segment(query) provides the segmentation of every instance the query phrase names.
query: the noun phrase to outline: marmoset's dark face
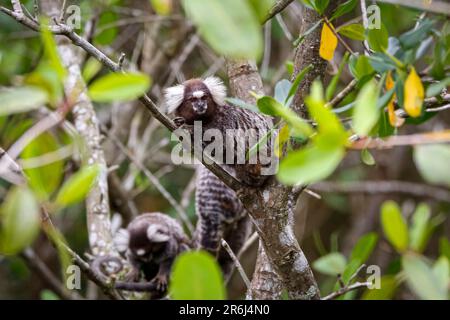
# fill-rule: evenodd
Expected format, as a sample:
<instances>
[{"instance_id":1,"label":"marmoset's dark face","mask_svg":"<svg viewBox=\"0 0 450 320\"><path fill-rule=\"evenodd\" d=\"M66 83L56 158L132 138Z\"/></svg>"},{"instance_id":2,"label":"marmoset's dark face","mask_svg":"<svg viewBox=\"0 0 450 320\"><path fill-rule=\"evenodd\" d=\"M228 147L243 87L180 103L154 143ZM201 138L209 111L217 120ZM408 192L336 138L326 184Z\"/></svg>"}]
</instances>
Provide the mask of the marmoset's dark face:
<instances>
[{"instance_id":1,"label":"marmoset's dark face","mask_svg":"<svg viewBox=\"0 0 450 320\"><path fill-rule=\"evenodd\" d=\"M178 117L183 119L185 124L192 125L196 121L201 121L204 123L214 118L215 114L218 110L218 106L225 106L226 89L221 80L215 77L210 77L203 80L201 79L192 79L187 81L182 84L165 89L165 98L168 112L173 113Z\"/></svg>"},{"instance_id":2,"label":"marmoset's dark face","mask_svg":"<svg viewBox=\"0 0 450 320\"><path fill-rule=\"evenodd\" d=\"M177 109L175 114L179 117L183 117L186 123L191 125L196 121L202 121L211 118L214 114L217 106L213 99L209 90L203 81L194 79L189 81L185 83L185 87L184 98L181 106Z\"/></svg>"},{"instance_id":3,"label":"marmoset's dark face","mask_svg":"<svg viewBox=\"0 0 450 320\"><path fill-rule=\"evenodd\" d=\"M129 248L134 257L139 260L143 262L149 262L156 258L163 252L165 247L168 240L168 236L163 229L162 231L156 227L152 226L150 227L146 224L141 224L143 225L133 229L130 233L129 244Z\"/></svg>"}]
</instances>

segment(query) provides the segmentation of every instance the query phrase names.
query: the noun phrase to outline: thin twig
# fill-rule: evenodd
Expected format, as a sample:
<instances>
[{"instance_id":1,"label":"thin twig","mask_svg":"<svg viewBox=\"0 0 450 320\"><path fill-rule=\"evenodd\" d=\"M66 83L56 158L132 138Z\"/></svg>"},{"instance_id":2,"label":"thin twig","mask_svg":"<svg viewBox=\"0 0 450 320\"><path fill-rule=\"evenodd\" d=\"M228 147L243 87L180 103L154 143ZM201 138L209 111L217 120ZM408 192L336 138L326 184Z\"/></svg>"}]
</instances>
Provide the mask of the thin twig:
<instances>
[{"instance_id":1,"label":"thin twig","mask_svg":"<svg viewBox=\"0 0 450 320\"><path fill-rule=\"evenodd\" d=\"M331 108L337 107L336 106L340 103L355 89L358 82L356 79L353 79L348 85L331 100L327 105Z\"/></svg>"},{"instance_id":2,"label":"thin twig","mask_svg":"<svg viewBox=\"0 0 450 320\"><path fill-rule=\"evenodd\" d=\"M102 130L107 136L133 163L138 169L144 173L144 174L151 182L160 193L161 193L177 212L182 221L183 221L191 233L194 231L194 227L188 217L186 212L177 202L172 196L162 185L156 177L126 148L121 141L120 141L113 135L104 127L102 126Z\"/></svg>"},{"instance_id":3,"label":"thin twig","mask_svg":"<svg viewBox=\"0 0 450 320\"><path fill-rule=\"evenodd\" d=\"M247 288L248 291L250 287L251 286L250 281L247 276L241 264L232 250L227 242L223 239L222 238L221 243L223 247L227 252L230 256L233 261L245 284Z\"/></svg>"},{"instance_id":4,"label":"thin twig","mask_svg":"<svg viewBox=\"0 0 450 320\"><path fill-rule=\"evenodd\" d=\"M294 1L295 0L280 0L272 7L266 17L264 18L263 23L264 24L269 20L273 18L274 16L278 14L285 9L288 5Z\"/></svg>"},{"instance_id":5,"label":"thin twig","mask_svg":"<svg viewBox=\"0 0 450 320\"><path fill-rule=\"evenodd\" d=\"M64 285L47 266L42 260L35 252L32 248L26 248L21 254L21 256L26 262L29 267L35 271L50 288L54 292L61 298L67 300L79 300L83 299L76 291L69 292Z\"/></svg>"},{"instance_id":6,"label":"thin twig","mask_svg":"<svg viewBox=\"0 0 450 320\"><path fill-rule=\"evenodd\" d=\"M351 291L356 290L360 288L368 288L371 284L370 282L366 282L360 283L362 282L357 282L349 286L346 286L322 298L321 300L331 300L343 295Z\"/></svg>"}]
</instances>

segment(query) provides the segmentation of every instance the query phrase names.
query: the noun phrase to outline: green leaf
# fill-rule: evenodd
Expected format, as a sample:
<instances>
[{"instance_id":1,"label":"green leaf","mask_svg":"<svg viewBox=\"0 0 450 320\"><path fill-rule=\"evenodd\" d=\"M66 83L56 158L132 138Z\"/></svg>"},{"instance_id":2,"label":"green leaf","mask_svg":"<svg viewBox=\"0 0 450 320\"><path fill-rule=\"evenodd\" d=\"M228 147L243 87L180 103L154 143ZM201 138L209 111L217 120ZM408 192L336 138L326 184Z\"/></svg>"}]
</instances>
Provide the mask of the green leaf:
<instances>
[{"instance_id":1,"label":"green leaf","mask_svg":"<svg viewBox=\"0 0 450 320\"><path fill-rule=\"evenodd\" d=\"M427 145L415 146L414 151L414 160L417 168L424 179L430 183L444 185L450 187L450 170L448 170L450 159L450 145L439 144L435 145Z\"/></svg>"},{"instance_id":2,"label":"green leaf","mask_svg":"<svg viewBox=\"0 0 450 320\"><path fill-rule=\"evenodd\" d=\"M132 73L125 74L115 73L111 73L93 82L89 89L89 94L92 100L99 102L131 101L136 99L145 94L149 88L152 80L146 75L138 73L130 74Z\"/></svg>"},{"instance_id":3,"label":"green leaf","mask_svg":"<svg viewBox=\"0 0 450 320\"><path fill-rule=\"evenodd\" d=\"M348 63L349 55L350 54L346 53L338 69L338 72L334 75L327 88L326 91L325 97L326 101L330 101L332 98L336 90L338 84L341 77L341 75L346 64Z\"/></svg>"},{"instance_id":4,"label":"green leaf","mask_svg":"<svg viewBox=\"0 0 450 320\"><path fill-rule=\"evenodd\" d=\"M300 135L305 137L309 137L313 132L313 130L309 124L298 116L294 111L284 106L277 101L273 98L269 96L263 96L257 100L257 105L260 111L261 112L267 115L276 116L283 118L290 126L294 130Z\"/></svg>"},{"instance_id":5,"label":"green leaf","mask_svg":"<svg viewBox=\"0 0 450 320\"><path fill-rule=\"evenodd\" d=\"M417 207L412 217L412 222L409 235L410 239L410 247L414 250L418 252L422 252L425 248L430 235L429 228L429 222L431 211L428 205L421 203Z\"/></svg>"},{"instance_id":6,"label":"green leaf","mask_svg":"<svg viewBox=\"0 0 450 320\"><path fill-rule=\"evenodd\" d=\"M291 185L300 184L307 184L320 181L331 175L340 163L345 155L345 148L338 144L334 144L335 137L331 135L326 135L322 134L315 137L313 143L303 149L291 152L282 160L277 176L279 180L283 183Z\"/></svg>"},{"instance_id":7,"label":"green leaf","mask_svg":"<svg viewBox=\"0 0 450 320\"><path fill-rule=\"evenodd\" d=\"M25 188L13 188L7 195L5 200L0 210L0 220L1 224L0 235L0 253L6 255L13 255L18 253L31 244L38 235L40 226L40 215L39 206L32 192Z\"/></svg>"},{"instance_id":8,"label":"green leaf","mask_svg":"<svg viewBox=\"0 0 450 320\"><path fill-rule=\"evenodd\" d=\"M383 203L381 210L381 222L384 233L387 239L391 244L397 251L401 252L405 251L408 247L408 228L404 218L401 213L400 209L397 204L393 201L387 201Z\"/></svg>"},{"instance_id":9,"label":"green leaf","mask_svg":"<svg viewBox=\"0 0 450 320\"><path fill-rule=\"evenodd\" d=\"M350 257L350 261L358 261L359 265L361 265L366 262L372 253L376 245L378 240L378 236L377 234L372 232L365 235L360 238L354 247L351 253Z\"/></svg>"},{"instance_id":10,"label":"green leaf","mask_svg":"<svg viewBox=\"0 0 450 320\"><path fill-rule=\"evenodd\" d=\"M440 95L443 90L449 86L450 86L450 77L449 77L439 82L431 84L427 89L426 94L427 98L435 97L436 96Z\"/></svg>"},{"instance_id":11,"label":"green leaf","mask_svg":"<svg viewBox=\"0 0 450 320\"><path fill-rule=\"evenodd\" d=\"M380 117L380 113L377 107L378 95L379 92L375 83L372 81L366 84L361 91L358 96L356 100L356 105L354 109L353 116L353 127L356 133L360 136L367 136L377 123Z\"/></svg>"},{"instance_id":12,"label":"green leaf","mask_svg":"<svg viewBox=\"0 0 450 320\"><path fill-rule=\"evenodd\" d=\"M440 254L446 257L450 262L450 243L448 239L444 236L442 236L439 240L439 250Z\"/></svg>"},{"instance_id":13,"label":"green leaf","mask_svg":"<svg viewBox=\"0 0 450 320\"><path fill-rule=\"evenodd\" d=\"M93 58L89 58L86 63L83 69L82 74L83 78L86 83L88 82L101 70L103 65L96 59Z\"/></svg>"},{"instance_id":14,"label":"green leaf","mask_svg":"<svg viewBox=\"0 0 450 320\"><path fill-rule=\"evenodd\" d=\"M182 4L187 15L194 23L198 28L199 32L206 41L217 53L236 58L245 58L258 60L261 57L263 49L263 39L260 24L258 18L247 1L235 0L229 0L225 1L219 0L183 0Z\"/></svg>"},{"instance_id":15,"label":"green leaf","mask_svg":"<svg viewBox=\"0 0 450 320\"><path fill-rule=\"evenodd\" d=\"M100 32L94 37L95 44L102 45L110 45L116 38L119 31L118 27L113 24L118 20L118 16L115 12L111 11L104 11L100 16L98 23L98 27L97 27Z\"/></svg>"},{"instance_id":16,"label":"green leaf","mask_svg":"<svg viewBox=\"0 0 450 320\"><path fill-rule=\"evenodd\" d=\"M290 89L285 102L285 103L288 107L290 104L288 101L295 95L301 82L309 71L313 69L313 65L310 64L301 71L296 77Z\"/></svg>"},{"instance_id":17,"label":"green leaf","mask_svg":"<svg viewBox=\"0 0 450 320\"><path fill-rule=\"evenodd\" d=\"M369 44L371 48L372 49L377 52L384 52L386 51L388 47L389 37L386 27L382 24L380 29L373 28L375 29L369 29L367 35L367 39Z\"/></svg>"},{"instance_id":18,"label":"green leaf","mask_svg":"<svg viewBox=\"0 0 450 320\"><path fill-rule=\"evenodd\" d=\"M350 12L354 9L357 4L357 0L349 0L339 5L333 13L330 19L330 21L331 21L346 14Z\"/></svg>"},{"instance_id":19,"label":"green leaf","mask_svg":"<svg viewBox=\"0 0 450 320\"><path fill-rule=\"evenodd\" d=\"M181 254L175 261L172 273L169 292L174 300L221 300L225 299L225 289L220 269L215 259L209 254L203 251L189 252Z\"/></svg>"},{"instance_id":20,"label":"green leaf","mask_svg":"<svg viewBox=\"0 0 450 320\"><path fill-rule=\"evenodd\" d=\"M229 103L233 105L241 108L250 110L257 113L259 112L259 110L255 105L251 104L248 103L240 99L231 97L227 97L225 100Z\"/></svg>"},{"instance_id":21,"label":"green leaf","mask_svg":"<svg viewBox=\"0 0 450 320\"><path fill-rule=\"evenodd\" d=\"M420 256L413 254L405 254L402 258L402 265L408 285L413 292L420 298L426 300L447 300L447 293L432 270Z\"/></svg>"},{"instance_id":22,"label":"green leaf","mask_svg":"<svg viewBox=\"0 0 450 320\"><path fill-rule=\"evenodd\" d=\"M61 62L55 40L54 41L53 35L50 31L48 26L48 22L46 19L42 19L40 24L41 28L41 36L42 42L44 46L44 52L46 59L51 67L56 73L58 76L59 81L63 81L66 75L66 70Z\"/></svg>"},{"instance_id":23,"label":"green leaf","mask_svg":"<svg viewBox=\"0 0 450 320\"><path fill-rule=\"evenodd\" d=\"M267 17L268 13L273 6L276 2L276 0L247 0L251 6L261 22Z\"/></svg>"},{"instance_id":24,"label":"green leaf","mask_svg":"<svg viewBox=\"0 0 450 320\"><path fill-rule=\"evenodd\" d=\"M398 285L395 276L391 275L381 276L380 283L380 289L366 289L362 296L362 300L391 300L394 296Z\"/></svg>"},{"instance_id":25,"label":"green leaf","mask_svg":"<svg viewBox=\"0 0 450 320\"><path fill-rule=\"evenodd\" d=\"M25 175L28 177L31 188L36 194L39 200L46 200L59 186L63 176L63 171L64 161L59 160L52 163L38 167L24 169ZM21 155L23 159L35 158L58 150L59 146L55 138L49 132L44 132L27 145Z\"/></svg>"},{"instance_id":26,"label":"green leaf","mask_svg":"<svg viewBox=\"0 0 450 320\"><path fill-rule=\"evenodd\" d=\"M319 14L324 14L324 13L327 8L329 4L330 0L315 0L315 8Z\"/></svg>"},{"instance_id":27,"label":"green leaf","mask_svg":"<svg viewBox=\"0 0 450 320\"><path fill-rule=\"evenodd\" d=\"M361 151L361 159L363 163L369 166L372 166L376 164L375 160L373 156L368 149L365 149Z\"/></svg>"},{"instance_id":28,"label":"green leaf","mask_svg":"<svg viewBox=\"0 0 450 320\"><path fill-rule=\"evenodd\" d=\"M321 273L328 275L335 276L339 274L342 274L346 266L346 258L342 254L337 252L335 252L325 255L314 261L312 265L315 270Z\"/></svg>"},{"instance_id":29,"label":"green leaf","mask_svg":"<svg viewBox=\"0 0 450 320\"><path fill-rule=\"evenodd\" d=\"M450 284L450 261L445 256L441 256L435 263L433 267L433 272L436 277L441 285L443 291L446 291L448 287Z\"/></svg>"},{"instance_id":30,"label":"green leaf","mask_svg":"<svg viewBox=\"0 0 450 320\"><path fill-rule=\"evenodd\" d=\"M3 116L18 113L27 112L38 108L46 104L48 100L47 93L39 88L29 86L31 87L19 87L11 88L0 90L0 99L1 103L0 108L0 117Z\"/></svg>"},{"instance_id":31,"label":"green leaf","mask_svg":"<svg viewBox=\"0 0 450 320\"><path fill-rule=\"evenodd\" d=\"M55 202L60 208L66 207L81 201L85 198L87 194L91 189L94 182L99 174L101 170L100 165L93 165L84 167L67 180L64 184L59 191L57 196Z\"/></svg>"},{"instance_id":32,"label":"green leaf","mask_svg":"<svg viewBox=\"0 0 450 320\"><path fill-rule=\"evenodd\" d=\"M337 32L342 35L353 40L361 41L365 40L365 30L363 25L359 24L350 24L337 29Z\"/></svg>"},{"instance_id":33,"label":"green leaf","mask_svg":"<svg viewBox=\"0 0 450 320\"><path fill-rule=\"evenodd\" d=\"M172 10L172 0L150 0L152 6L155 11L158 15L162 15L165 16L170 15L170 14Z\"/></svg>"},{"instance_id":34,"label":"green leaf","mask_svg":"<svg viewBox=\"0 0 450 320\"><path fill-rule=\"evenodd\" d=\"M40 292L40 296L41 300L60 300L59 296L52 291L47 289L45 289Z\"/></svg>"},{"instance_id":35,"label":"green leaf","mask_svg":"<svg viewBox=\"0 0 450 320\"><path fill-rule=\"evenodd\" d=\"M55 107L59 104L63 97L63 82L58 75L54 68L47 62L43 61L39 65L37 69L30 74L25 77L24 82L25 84L40 88L47 93L49 100L50 104Z\"/></svg>"},{"instance_id":36,"label":"green leaf","mask_svg":"<svg viewBox=\"0 0 450 320\"><path fill-rule=\"evenodd\" d=\"M311 93L305 100L307 107L312 119L313 119L317 122L319 132L333 136L333 141L336 146L344 146L347 142L348 136L346 131L336 114L329 108L326 105L323 94L323 89L322 84L318 81L316 81L312 84Z\"/></svg>"},{"instance_id":37,"label":"green leaf","mask_svg":"<svg viewBox=\"0 0 450 320\"><path fill-rule=\"evenodd\" d=\"M351 72L353 76L359 80L369 75L373 74L375 70L373 69L367 56L363 55L359 55L358 57L352 56L350 58L349 63L349 67Z\"/></svg>"},{"instance_id":38,"label":"green leaf","mask_svg":"<svg viewBox=\"0 0 450 320\"><path fill-rule=\"evenodd\" d=\"M400 43L402 47L405 51L416 47L421 44L430 33L432 29L434 22L430 20L426 19L421 21L418 25L411 30L405 33L399 37Z\"/></svg>"}]
</instances>

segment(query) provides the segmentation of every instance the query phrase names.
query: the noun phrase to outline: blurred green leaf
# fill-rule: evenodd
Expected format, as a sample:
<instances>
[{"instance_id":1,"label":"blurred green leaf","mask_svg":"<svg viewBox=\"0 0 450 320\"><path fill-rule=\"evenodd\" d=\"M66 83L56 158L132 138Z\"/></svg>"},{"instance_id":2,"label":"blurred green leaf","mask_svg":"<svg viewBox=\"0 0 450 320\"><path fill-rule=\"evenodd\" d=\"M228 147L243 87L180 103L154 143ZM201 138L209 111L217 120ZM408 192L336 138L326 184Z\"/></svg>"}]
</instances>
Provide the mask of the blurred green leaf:
<instances>
[{"instance_id":1,"label":"blurred green leaf","mask_svg":"<svg viewBox=\"0 0 450 320\"><path fill-rule=\"evenodd\" d=\"M327 107L325 102L322 84L318 81L316 81L312 84L311 93L305 100L307 107L312 119L316 121L318 128L318 132L333 136L333 143L337 146L343 146L347 143L348 135L345 129L337 116L331 109Z\"/></svg>"},{"instance_id":2,"label":"blurred green leaf","mask_svg":"<svg viewBox=\"0 0 450 320\"><path fill-rule=\"evenodd\" d=\"M53 35L50 31L48 27L48 22L46 19L42 19L40 24L41 28L41 38L44 45L44 50L45 56L48 62L51 67L56 73L60 82L64 82L63 81L67 73L61 61L55 41Z\"/></svg>"},{"instance_id":3,"label":"blurred green leaf","mask_svg":"<svg viewBox=\"0 0 450 320\"><path fill-rule=\"evenodd\" d=\"M225 289L220 269L215 259L210 255L202 250L195 252L189 252L181 254L175 261L172 273L169 290L172 298L175 300L221 300L225 299Z\"/></svg>"},{"instance_id":4,"label":"blurred green leaf","mask_svg":"<svg viewBox=\"0 0 450 320\"><path fill-rule=\"evenodd\" d=\"M365 40L365 30L363 25L362 24L354 23L356 24L352 24L344 26L338 29L337 30L338 33L344 36L353 40L361 41Z\"/></svg>"},{"instance_id":5,"label":"blurred green leaf","mask_svg":"<svg viewBox=\"0 0 450 320\"><path fill-rule=\"evenodd\" d=\"M357 4L357 0L349 0L343 3L342 3L336 8L331 17L330 20L333 20L346 14L353 10Z\"/></svg>"},{"instance_id":6,"label":"blurred green leaf","mask_svg":"<svg viewBox=\"0 0 450 320\"><path fill-rule=\"evenodd\" d=\"M441 255L446 256L449 261L450 261L450 243L448 239L444 236L442 236L439 240L439 251Z\"/></svg>"},{"instance_id":7,"label":"blurred green leaf","mask_svg":"<svg viewBox=\"0 0 450 320\"><path fill-rule=\"evenodd\" d=\"M401 252L405 251L408 247L409 240L408 237L408 228L404 218L401 213L399 206L393 201L387 201L383 203L381 210L381 222L384 234L393 247L398 251Z\"/></svg>"},{"instance_id":8,"label":"blurred green leaf","mask_svg":"<svg viewBox=\"0 0 450 320\"><path fill-rule=\"evenodd\" d=\"M40 216L39 205L32 192L25 188L13 188L7 195L5 200L0 210L0 220L1 224L0 235L0 253L6 255L13 255L18 253L31 244L38 235L40 226Z\"/></svg>"},{"instance_id":9,"label":"blurred green leaf","mask_svg":"<svg viewBox=\"0 0 450 320\"><path fill-rule=\"evenodd\" d=\"M412 222L409 235L410 239L410 248L420 253L424 250L428 241L430 235L429 228L429 220L431 215L431 211L428 205L421 203L417 207L412 217Z\"/></svg>"},{"instance_id":10,"label":"blurred green leaf","mask_svg":"<svg viewBox=\"0 0 450 320\"><path fill-rule=\"evenodd\" d=\"M450 86L450 77L447 78L437 83L434 83L432 84L427 88L426 95L427 98L434 97L440 95L443 90Z\"/></svg>"},{"instance_id":11,"label":"blurred green leaf","mask_svg":"<svg viewBox=\"0 0 450 320\"><path fill-rule=\"evenodd\" d=\"M39 88L29 86L31 87L21 87L9 88L0 90L0 99L1 103L0 110L0 116L30 111L36 109L45 105L48 100L47 93Z\"/></svg>"},{"instance_id":12,"label":"blurred green leaf","mask_svg":"<svg viewBox=\"0 0 450 320\"><path fill-rule=\"evenodd\" d=\"M358 57L352 56L350 57L349 64L349 68L353 76L359 80L360 80L364 77L370 75L374 73L374 70L369 61L368 57L364 55L359 55Z\"/></svg>"},{"instance_id":13,"label":"blurred green leaf","mask_svg":"<svg viewBox=\"0 0 450 320\"><path fill-rule=\"evenodd\" d=\"M303 70L299 72L294 81L290 89L286 99L284 103L288 106L290 105L289 99L290 100L295 95L298 89L301 82L309 71L313 69L313 66L311 65L306 66Z\"/></svg>"},{"instance_id":14,"label":"blurred green leaf","mask_svg":"<svg viewBox=\"0 0 450 320\"><path fill-rule=\"evenodd\" d=\"M93 184L99 174L101 169L99 165L95 165L91 166L86 166L82 168L65 182L59 191L55 201L56 205L62 208L66 207L79 202L84 199L92 187Z\"/></svg>"},{"instance_id":15,"label":"blurred green leaf","mask_svg":"<svg viewBox=\"0 0 450 320\"><path fill-rule=\"evenodd\" d=\"M115 12L111 11L104 11L100 16L97 27L100 32L94 37L95 44L102 45L108 45L112 43L116 38L119 31L118 27L113 24L118 20L118 16Z\"/></svg>"},{"instance_id":16,"label":"blurred green leaf","mask_svg":"<svg viewBox=\"0 0 450 320\"><path fill-rule=\"evenodd\" d=\"M220 54L236 58L246 58L258 60L261 57L263 49L263 39L260 24L258 18L247 1L235 0L221 1L223 0L183 0L182 5L188 16L198 28L201 35L212 48Z\"/></svg>"},{"instance_id":17,"label":"blurred green leaf","mask_svg":"<svg viewBox=\"0 0 450 320\"><path fill-rule=\"evenodd\" d=\"M172 1L174 0L150 0L152 6L156 13L159 15L167 16L168 14L169 16L172 11L173 4Z\"/></svg>"},{"instance_id":18,"label":"blurred green leaf","mask_svg":"<svg viewBox=\"0 0 450 320\"><path fill-rule=\"evenodd\" d=\"M332 99L335 92L338 84L339 82L344 68L348 62L349 58L349 54L347 53L346 53L343 58L341 63L338 69L338 71L333 77L328 86L326 90L325 99L326 101L330 101Z\"/></svg>"},{"instance_id":19,"label":"blurred green leaf","mask_svg":"<svg viewBox=\"0 0 450 320\"><path fill-rule=\"evenodd\" d=\"M447 300L447 291L445 287L436 276L433 271L420 256L408 253L402 256L402 263L403 269L409 286L414 293L420 298L426 300Z\"/></svg>"},{"instance_id":20,"label":"blurred green leaf","mask_svg":"<svg viewBox=\"0 0 450 320\"><path fill-rule=\"evenodd\" d=\"M63 170L64 162L60 160L38 167L24 169L25 175L28 177L30 186L40 200L46 200L59 186L63 176ZM38 157L48 153L53 152L59 149L59 145L53 135L47 132L44 132L27 145L21 155L23 159L37 158Z\"/></svg>"},{"instance_id":21,"label":"blurred green leaf","mask_svg":"<svg viewBox=\"0 0 450 320\"><path fill-rule=\"evenodd\" d=\"M259 19L259 21L263 21L267 16L270 10L276 2L276 0L247 0L257 15Z\"/></svg>"},{"instance_id":22,"label":"blurred green leaf","mask_svg":"<svg viewBox=\"0 0 450 320\"><path fill-rule=\"evenodd\" d=\"M40 296L41 300L60 300L60 299L53 291L46 289L45 289L40 292Z\"/></svg>"},{"instance_id":23,"label":"blurred green leaf","mask_svg":"<svg viewBox=\"0 0 450 320\"><path fill-rule=\"evenodd\" d=\"M255 105L251 104L248 103L240 99L231 97L227 97L226 100L229 103L235 106L253 111L258 113L259 111L259 110Z\"/></svg>"},{"instance_id":24,"label":"blurred green leaf","mask_svg":"<svg viewBox=\"0 0 450 320\"><path fill-rule=\"evenodd\" d=\"M375 160L373 156L368 149L365 149L361 151L361 159L363 163L369 166L373 166L376 164Z\"/></svg>"},{"instance_id":25,"label":"blurred green leaf","mask_svg":"<svg viewBox=\"0 0 450 320\"><path fill-rule=\"evenodd\" d=\"M135 100L146 93L149 88L152 80L146 75L138 73L130 73L124 74L116 73L112 73L98 79L91 84L89 88L89 94L92 100L98 102L106 102L129 101Z\"/></svg>"},{"instance_id":26,"label":"blurred green leaf","mask_svg":"<svg viewBox=\"0 0 450 320\"><path fill-rule=\"evenodd\" d=\"M420 145L414 147L414 161L418 170L423 178L430 183L444 185L450 188L450 170L448 170L450 161L450 145L440 144L434 145Z\"/></svg>"},{"instance_id":27,"label":"blurred green leaf","mask_svg":"<svg viewBox=\"0 0 450 320\"><path fill-rule=\"evenodd\" d=\"M315 8L319 14L324 14L325 10L326 10L329 4L330 0L315 0L314 2L315 4Z\"/></svg>"},{"instance_id":28,"label":"blurred green leaf","mask_svg":"<svg viewBox=\"0 0 450 320\"><path fill-rule=\"evenodd\" d=\"M300 135L305 137L309 137L313 132L313 130L309 124L298 116L294 111L285 106L281 104L273 98L269 96L263 96L257 100L257 105L260 111L261 112L267 115L276 116L283 118L290 126L294 130Z\"/></svg>"},{"instance_id":29,"label":"blurred green leaf","mask_svg":"<svg viewBox=\"0 0 450 320\"><path fill-rule=\"evenodd\" d=\"M103 65L96 59L91 57L87 61L84 66L82 73L83 78L86 83L87 83L101 70Z\"/></svg>"},{"instance_id":30,"label":"blurred green leaf","mask_svg":"<svg viewBox=\"0 0 450 320\"><path fill-rule=\"evenodd\" d=\"M441 256L435 263L432 270L438 281L441 285L443 291L446 291L450 284L450 261L445 256Z\"/></svg>"},{"instance_id":31,"label":"blurred green leaf","mask_svg":"<svg viewBox=\"0 0 450 320\"><path fill-rule=\"evenodd\" d=\"M360 136L367 136L377 123L379 119L380 113L377 107L378 97L379 91L375 83L372 81L366 84L358 95L355 108L353 114L353 127L356 133Z\"/></svg>"},{"instance_id":32,"label":"blurred green leaf","mask_svg":"<svg viewBox=\"0 0 450 320\"><path fill-rule=\"evenodd\" d=\"M391 300L394 296L398 285L395 276L391 275L385 275L387 276L382 276L380 281L381 283L381 289L366 289L362 296L362 300Z\"/></svg>"},{"instance_id":33,"label":"blurred green leaf","mask_svg":"<svg viewBox=\"0 0 450 320\"><path fill-rule=\"evenodd\" d=\"M399 37L400 43L404 50L414 48L422 43L430 33L434 23L430 20L426 19L421 21L420 21L418 25L411 30L405 33Z\"/></svg>"},{"instance_id":34,"label":"blurred green leaf","mask_svg":"<svg viewBox=\"0 0 450 320\"><path fill-rule=\"evenodd\" d=\"M279 180L283 183L291 185L298 184L307 184L320 181L331 175L340 163L345 155L345 148L341 145L334 143L336 137L332 134L320 134L315 137L313 143L299 150L289 153L282 161L277 176Z\"/></svg>"},{"instance_id":35,"label":"blurred green leaf","mask_svg":"<svg viewBox=\"0 0 450 320\"><path fill-rule=\"evenodd\" d=\"M377 52L384 52L387 50L389 37L388 32L386 28L382 23L380 29L375 28L371 29L368 30L367 36L367 40L370 46L370 48Z\"/></svg>"},{"instance_id":36,"label":"blurred green leaf","mask_svg":"<svg viewBox=\"0 0 450 320\"><path fill-rule=\"evenodd\" d=\"M376 245L378 240L378 236L377 234L372 232L365 235L360 238L354 247L351 253L350 257L350 261L358 261L360 265L361 265L366 262L372 253Z\"/></svg>"},{"instance_id":37,"label":"blurred green leaf","mask_svg":"<svg viewBox=\"0 0 450 320\"><path fill-rule=\"evenodd\" d=\"M337 252L335 252L325 255L314 261L312 265L315 270L321 273L328 275L335 276L339 274L342 274L346 266L346 258L342 254Z\"/></svg>"}]
</instances>

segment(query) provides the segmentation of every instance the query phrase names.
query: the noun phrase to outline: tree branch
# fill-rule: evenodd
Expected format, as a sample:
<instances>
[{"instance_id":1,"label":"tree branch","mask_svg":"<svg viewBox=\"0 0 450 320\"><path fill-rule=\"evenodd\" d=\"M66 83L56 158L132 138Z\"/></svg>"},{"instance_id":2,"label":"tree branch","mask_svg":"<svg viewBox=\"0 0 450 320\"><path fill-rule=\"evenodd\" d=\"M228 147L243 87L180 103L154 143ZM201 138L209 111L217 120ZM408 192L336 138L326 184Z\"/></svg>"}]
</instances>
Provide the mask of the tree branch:
<instances>
[{"instance_id":1,"label":"tree branch","mask_svg":"<svg viewBox=\"0 0 450 320\"><path fill-rule=\"evenodd\" d=\"M318 192L324 192L331 193L335 192L340 193L360 193L373 194L386 193L390 194L394 193L401 194L407 194L418 197L425 197L445 202L450 203L450 191L446 189L418 183L392 180L393 181L363 181L341 182L336 182L326 181L317 183L308 187Z\"/></svg>"},{"instance_id":2,"label":"tree branch","mask_svg":"<svg viewBox=\"0 0 450 320\"><path fill-rule=\"evenodd\" d=\"M295 0L280 0L276 3L275 3L273 7L272 7L267 15L264 19L262 23L264 24L282 11L290 4Z\"/></svg>"}]
</instances>

